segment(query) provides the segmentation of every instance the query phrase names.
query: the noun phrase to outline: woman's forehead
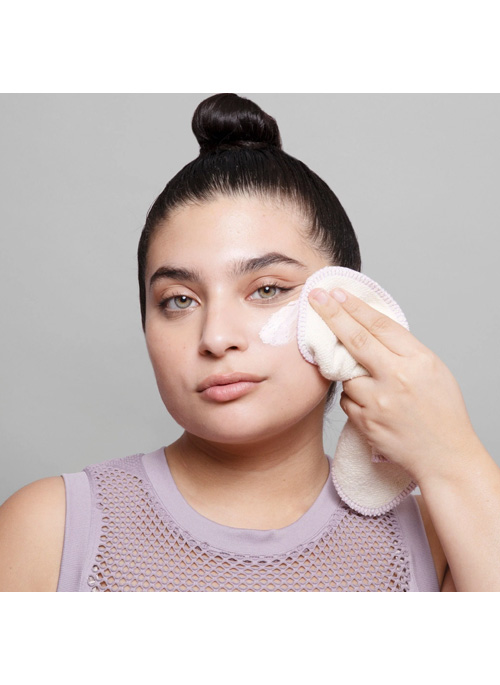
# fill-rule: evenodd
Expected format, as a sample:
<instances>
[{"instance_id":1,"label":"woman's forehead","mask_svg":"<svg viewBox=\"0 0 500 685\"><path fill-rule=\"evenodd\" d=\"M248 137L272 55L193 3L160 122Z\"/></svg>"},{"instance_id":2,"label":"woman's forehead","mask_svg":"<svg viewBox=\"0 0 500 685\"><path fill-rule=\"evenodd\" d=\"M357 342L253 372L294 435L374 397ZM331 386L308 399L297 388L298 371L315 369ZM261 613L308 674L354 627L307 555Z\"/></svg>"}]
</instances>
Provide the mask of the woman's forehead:
<instances>
[{"instance_id":1,"label":"woman's forehead","mask_svg":"<svg viewBox=\"0 0 500 685\"><path fill-rule=\"evenodd\" d=\"M301 253L308 247L313 249L306 237L306 228L304 220L290 207L278 205L253 198L244 198L238 199L223 198L203 204L188 206L178 210L165 221L159 224L151 244L151 257L153 261L163 253L185 259L201 257L210 255L218 261L236 260L238 253L244 254L259 255L264 252L290 252Z\"/></svg>"}]
</instances>

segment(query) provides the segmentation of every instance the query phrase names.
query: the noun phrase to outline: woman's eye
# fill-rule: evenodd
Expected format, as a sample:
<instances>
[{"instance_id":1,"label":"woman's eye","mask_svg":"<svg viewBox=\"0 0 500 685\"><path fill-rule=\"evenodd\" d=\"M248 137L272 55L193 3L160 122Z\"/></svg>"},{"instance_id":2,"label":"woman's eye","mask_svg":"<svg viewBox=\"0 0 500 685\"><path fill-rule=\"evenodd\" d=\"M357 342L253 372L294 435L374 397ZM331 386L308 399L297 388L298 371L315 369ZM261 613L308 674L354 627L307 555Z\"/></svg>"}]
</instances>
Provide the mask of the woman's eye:
<instances>
[{"instance_id":1,"label":"woman's eye","mask_svg":"<svg viewBox=\"0 0 500 685\"><path fill-rule=\"evenodd\" d=\"M160 308L165 309L171 311L177 311L184 310L190 308L191 303L195 301L191 298L185 295L179 295L166 298L159 304Z\"/></svg>"},{"instance_id":2,"label":"woman's eye","mask_svg":"<svg viewBox=\"0 0 500 685\"><path fill-rule=\"evenodd\" d=\"M271 284L267 285L264 285L257 289L252 295L251 300L272 300L276 297L278 297L292 289L290 288L283 288L278 285ZM256 297L252 297L257 293L259 295Z\"/></svg>"},{"instance_id":3,"label":"woman's eye","mask_svg":"<svg viewBox=\"0 0 500 685\"><path fill-rule=\"evenodd\" d=\"M161 300L158 305L160 310L170 315L178 313L194 308L193 306L199 306L195 299L185 295L172 295ZM275 284L267 284L259 288L252 293L251 300L269 300L276 299L291 289L282 287Z\"/></svg>"},{"instance_id":4,"label":"woman's eye","mask_svg":"<svg viewBox=\"0 0 500 685\"><path fill-rule=\"evenodd\" d=\"M266 285L259 288L256 292L260 293L264 299L272 297L276 294L277 290L277 286L270 285Z\"/></svg>"}]
</instances>

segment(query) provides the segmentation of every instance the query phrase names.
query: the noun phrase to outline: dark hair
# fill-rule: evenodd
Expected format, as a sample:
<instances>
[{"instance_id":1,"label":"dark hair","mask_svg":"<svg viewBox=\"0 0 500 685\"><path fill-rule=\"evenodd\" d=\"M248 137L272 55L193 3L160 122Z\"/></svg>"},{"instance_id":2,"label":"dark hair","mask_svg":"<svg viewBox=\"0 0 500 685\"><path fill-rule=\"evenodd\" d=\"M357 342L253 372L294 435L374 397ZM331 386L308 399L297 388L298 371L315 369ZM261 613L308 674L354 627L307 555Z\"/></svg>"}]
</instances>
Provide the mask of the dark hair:
<instances>
[{"instance_id":1,"label":"dark hair","mask_svg":"<svg viewBox=\"0 0 500 685\"><path fill-rule=\"evenodd\" d=\"M150 209L140 238L138 250L138 271L142 325L145 331L146 305L146 290L145 277L148 246L158 224L166 219L174 209L191 204L199 204L221 196L260 196L264 199L270 198L294 205L304 217L308 237L314 246L334 264L361 271L361 260L358 242L350 221L338 199L328 185L303 163L282 150L280 134L276 121L252 101L231 93L222 93L207 98L198 105L192 118L192 129L200 145L199 156L179 171L168 183ZM328 395L328 404L336 387L333 382Z\"/></svg>"}]
</instances>

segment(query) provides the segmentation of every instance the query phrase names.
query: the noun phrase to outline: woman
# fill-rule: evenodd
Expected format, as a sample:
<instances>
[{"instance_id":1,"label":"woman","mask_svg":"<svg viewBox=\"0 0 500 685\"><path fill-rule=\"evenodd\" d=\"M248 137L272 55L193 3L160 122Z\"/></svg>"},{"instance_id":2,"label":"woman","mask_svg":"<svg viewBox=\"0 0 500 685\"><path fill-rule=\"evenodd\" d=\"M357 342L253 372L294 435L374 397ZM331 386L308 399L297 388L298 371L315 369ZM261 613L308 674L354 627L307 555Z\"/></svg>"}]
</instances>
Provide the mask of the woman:
<instances>
[{"instance_id":1,"label":"woman","mask_svg":"<svg viewBox=\"0 0 500 685\"><path fill-rule=\"evenodd\" d=\"M325 266L336 265L362 270L356 235L340 203L328 186L303 164L282 152L277 123L252 102L229 93L205 99L194 112L193 129L200 144L200 155L172 179L149 212L138 250L140 298L144 333L160 394L169 413L185 429L182 437L164 449L94 465L83 472L37 481L15 493L1 508L1 554L9 561L0 572L2 590L81 591L325 591L500 590L498 527L500 520L500 471L472 429L458 384L444 364L409 332L349 293L311 292L310 303L352 355L371 374L344 382L340 406L378 452L408 471L423 492L383 516L362 516L341 502L330 480L331 459L323 452L323 420L336 386L302 358L295 341L279 347L264 344L259 333L274 311L295 300L308 277Z\"/></svg>"}]
</instances>

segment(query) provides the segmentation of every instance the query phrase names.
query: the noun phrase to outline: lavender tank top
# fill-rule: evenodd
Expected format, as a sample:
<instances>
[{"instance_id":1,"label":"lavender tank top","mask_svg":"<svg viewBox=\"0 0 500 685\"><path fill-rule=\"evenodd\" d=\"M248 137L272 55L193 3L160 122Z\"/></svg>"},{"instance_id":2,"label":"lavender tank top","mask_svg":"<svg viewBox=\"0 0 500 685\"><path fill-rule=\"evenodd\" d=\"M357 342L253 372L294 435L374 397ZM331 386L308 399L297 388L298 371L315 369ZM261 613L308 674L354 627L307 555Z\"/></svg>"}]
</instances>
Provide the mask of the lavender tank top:
<instances>
[{"instance_id":1,"label":"lavender tank top","mask_svg":"<svg viewBox=\"0 0 500 685\"><path fill-rule=\"evenodd\" d=\"M225 526L208 519L192 508L178 490L170 472L163 448L150 453L134 455L89 466L79 473L63 474L66 490L66 519L63 552L57 592L172 591L176 592L233 591L307 592L312 591L360 592L379 591L440 591L430 549L416 499L412 494L388 514L370 517L360 515L341 501L330 477L310 509L291 525L280 529L264 530L243 529Z\"/></svg>"}]
</instances>

